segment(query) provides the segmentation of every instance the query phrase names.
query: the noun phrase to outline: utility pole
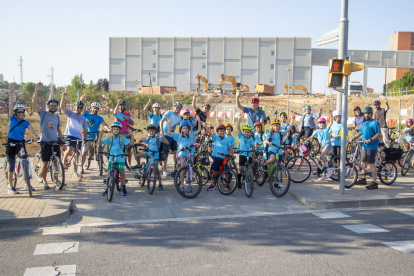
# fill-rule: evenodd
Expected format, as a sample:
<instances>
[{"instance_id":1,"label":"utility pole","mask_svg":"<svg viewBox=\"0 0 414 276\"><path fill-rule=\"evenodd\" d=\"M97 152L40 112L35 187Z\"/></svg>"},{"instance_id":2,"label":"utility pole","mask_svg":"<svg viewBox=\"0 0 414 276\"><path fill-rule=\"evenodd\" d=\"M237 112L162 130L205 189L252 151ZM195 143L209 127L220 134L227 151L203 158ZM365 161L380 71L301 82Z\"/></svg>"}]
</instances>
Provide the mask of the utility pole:
<instances>
[{"instance_id":1,"label":"utility pole","mask_svg":"<svg viewBox=\"0 0 414 276\"><path fill-rule=\"evenodd\" d=\"M345 189L345 172L346 156L347 148L346 150L347 138L347 116L348 94L348 76L344 76L343 100L339 92L337 92L338 100L337 98L337 111L341 110L338 106L341 107L342 105L341 127L341 149L340 172L340 193L343 194ZM338 59L347 59L348 53L347 54L348 48L348 0L341 0L341 17L339 23L339 38Z\"/></svg>"},{"instance_id":2,"label":"utility pole","mask_svg":"<svg viewBox=\"0 0 414 276\"><path fill-rule=\"evenodd\" d=\"M53 94L54 78L54 69L53 67L49 68L51 69L51 75L49 75L47 76L51 78L51 83L50 90L49 99L51 98Z\"/></svg>"},{"instance_id":3,"label":"utility pole","mask_svg":"<svg viewBox=\"0 0 414 276\"><path fill-rule=\"evenodd\" d=\"M23 69L22 65L23 59L22 61L22 56L20 56L19 62L18 66L20 67L20 84L22 87L23 83Z\"/></svg>"}]
</instances>

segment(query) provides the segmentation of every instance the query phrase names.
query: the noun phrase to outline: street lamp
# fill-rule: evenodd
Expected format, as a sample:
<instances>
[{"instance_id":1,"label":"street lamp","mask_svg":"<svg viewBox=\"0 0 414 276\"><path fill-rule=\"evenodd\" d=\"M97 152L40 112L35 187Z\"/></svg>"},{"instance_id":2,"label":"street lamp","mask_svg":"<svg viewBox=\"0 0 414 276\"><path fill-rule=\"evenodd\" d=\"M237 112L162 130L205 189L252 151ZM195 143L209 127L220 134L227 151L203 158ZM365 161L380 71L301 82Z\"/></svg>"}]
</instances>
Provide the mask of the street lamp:
<instances>
[{"instance_id":1,"label":"street lamp","mask_svg":"<svg viewBox=\"0 0 414 276\"><path fill-rule=\"evenodd\" d=\"M289 119L289 85L290 69L285 70L288 72L288 84L287 82L288 86L287 88L288 98L287 109L288 117Z\"/></svg>"}]
</instances>

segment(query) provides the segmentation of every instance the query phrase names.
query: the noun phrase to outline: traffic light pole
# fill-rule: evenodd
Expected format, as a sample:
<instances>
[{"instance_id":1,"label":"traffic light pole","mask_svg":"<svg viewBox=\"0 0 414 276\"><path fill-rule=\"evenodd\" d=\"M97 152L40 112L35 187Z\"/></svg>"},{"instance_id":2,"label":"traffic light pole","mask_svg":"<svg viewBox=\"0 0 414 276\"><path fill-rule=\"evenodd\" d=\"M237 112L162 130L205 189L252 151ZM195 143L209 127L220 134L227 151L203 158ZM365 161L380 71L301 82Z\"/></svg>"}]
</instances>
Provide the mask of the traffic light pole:
<instances>
[{"instance_id":1,"label":"traffic light pole","mask_svg":"<svg viewBox=\"0 0 414 276\"><path fill-rule=\"evenodd\" d=\"M341 157L340 166L340 193L343 194L345 189L345 169L347 149L346 150L347 138L347 120L348 98L348 76L344 76L344 80L343 82L344 88L344 92L342 98L342 105L341 128L341 148L340 159ZM339 27L339 38L338 59L347 59L348 43L348 0L341 0L341 15Z\"/></svg>"}]
</instances>

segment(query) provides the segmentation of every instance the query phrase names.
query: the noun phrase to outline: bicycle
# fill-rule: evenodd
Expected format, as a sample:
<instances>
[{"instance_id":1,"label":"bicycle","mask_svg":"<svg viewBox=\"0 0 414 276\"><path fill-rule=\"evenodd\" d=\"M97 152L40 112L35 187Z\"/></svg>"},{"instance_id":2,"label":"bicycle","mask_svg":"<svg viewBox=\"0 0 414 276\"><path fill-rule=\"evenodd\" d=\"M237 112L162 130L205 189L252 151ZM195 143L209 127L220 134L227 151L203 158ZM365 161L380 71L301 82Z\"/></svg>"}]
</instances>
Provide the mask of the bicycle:
<instances>
[{"instance_id":1,"label":"bicycle","mask_svg":"<svg viewBox=\"0 0 414 276\"><path fill-rule=\"evenodd\" d=\"M61 190L65 184L65 173L61 159L57 155L56 151L54 150L54 146L59 146L63 144L63 142L59 141L48 142L40 141L39 144L47 145L45 144L51 145L51 157L47 165L47 172L50 172L51 181L52 181L55 187ZM39 183L43 182L41 171L41 166L42 162L41 153L36 153L34 158L35 170L35 176ZM61 177L61 180L58 178Z\"/></svg>"},{"instance_id":2,"label":"bicycle","mask_svg":"<svg viewBox=\"0 0 414 276\"><path fill-rule=\"evenodd\" d=\"M15 165L15 169L13 173L13 187L16 187L17 183L17 177L22 176L27 186L29 197L32 197L32 187L30 183L30 180L32 177L30 162L25 146L25 144L30 144L34 141L30 139L31 140L26 140L18 142L2 143L6 147L13 147L20 146L19 154L18 152L19 161L18 165ZM4 167L4 173L8 182L8 159L6 157Z\"/></svg>"},{"instance_id":3,"label":"bicycle","mask_svg":"<svg viewBox=\"0 0 414 276\"><path fill-rule=\"evenodd\" d=\"M129 172L134 173L134 170L131 169L132 165L132 160L135 160L135 158L132 158L131 160L131 164L128 164L127 160L126 159L125 165ZM134 127L128 126L128 128L132 130L134 132L142 132L142 130L133 128ZM132 156L135 156L137 153L136 147L132 147L133 151ZM134 140L134 144L136 142L135 138Z\"/></svg>"},{"instance_id":4,"label":"bicycle","mask_svg":"<svg viewBox=\"0 0 414 276\"><path fill-rule=\"evenodd\" d=\"M185 158L186 164L177 171L174 178L174 185L178 193L185 198L192 199L198 196L202 189L203 184L202 183L202 178L197 169L195 171L193 168L191 154L188 154ZM179 152L187 150L192 151L190 150L199 144L194 144L183 148ZM194 192L191 188L197 186ZM186 194L185 190L186 190L185 184L188 185ZM195 183L195 185L191 184ZM183 188L183 190L180 189Z\"/></svg>"},{"instance_id":5,"label":"bicycle","mask_svg":"<svg viewBox=\"0 0 414 276\"><path fill-rule=\"evenodd\" d=\"M103 149L101 145L98 145L97 140L98 142L99 137L100 136L96 135L91 142L91 146L89 150L88 151L87 158L85 166L85 170L89 169L92 160L96 160L97 162L98 169L99 173L99 177L103 175L103 171L105 167L105 162L103 158L104 155L99 153L99 152L103 152ZM94 132L88 132L88 134L95 134L100 132L98 131Z\"/></svg>"},{"instance_id":6,"label":"bicycle","mask_svg":"<svg viewBox=\"0 0 414 276\"><path fill-rule=\"evenodd\" d=\"M242 181L241 181L244 186L246 196L249 198L252 196L254 188L255 179L254 174L253 161L249 161L253 158L246 158L246 162L243 167ZM235 152L235 154L248 153L248 154L253 152L255 151L241 151L239 150Z\"/></svg>"},{"instance_id":7,"label":"bicycle","mask_svg":"<svg viewBox=\"0 0 414 276\"><path fill-rule=\"evenodd\" d=\"M397 177L397 169L394 163L390 161L387 161L390 157L387 157L387 151L385 151L385 159L386 161L382 161L380 157L376 158L375 165L377 169L377 174L383 184L388 185L392 185L395 181ZM359 141L351 163L346 163L346 172L345 176L348 177L351 169L353 172L352 180L350 184L345 183L345 188L351 188L356 182L358 178L358 172L355 166L357 164L358 168L364 170L367 174L372 176L372 172L371 168L366 168L358 161L357 157L358 153L361 149L362 145L362 141ZM381 155L381 149L379 146L377 150L377 155Z\"/></svg>"},{"instance_id":8,"label":"bicycle","mask_svg":"<svg viewBox=\"0 0 414 276\"><path fill-rule=\"evenodd\" d=\"M307 142L306 143L310 144L306 147L308 147L310 152L315 156L320 153L321 147L317 139L312 139L311 141ZM304 144L305 142L307 138L303 135L297 139L297 144Z\"/></svg>"},{"instance_id":9,"label":"bicycle","mask_svg":"<svg viewBox=\"0 0 414 276\"><path fill-rule=\"evenodd\" d=\"M237 175L234 171L234 169L231 161L234 159L232 155L222 154L223 153L218 153L218 154L223 156L224 158L220 167L218 174L217 186L220 193L224 195L228 195L232 194L235 190L237 186ZM213 175L213 171L211 169L210 173L211 177ZM234 180L234 184L233 182L232 180Z\"/></svg>"},{"instance_id":10,"label":"bicycle","mask_svg":"<svg viewBox=\"0 0 414 276\"><path fill-rule=\"evenodd\" d=\"M157 174L155 166L153 161L150 156L146 156L146 164L145 162L141 163L141 167L136 170L134 177L135 179L139 180L140 185L142 188L145 184L146 179L147 181L147 190L150 195L154 193L156 185L157 179ZM153 151L149 150L147 146L143 144L138 143L133 145L131 147L135 148L135 152L136 151L136 147L143 147L141 150L145 152L158 153L158 151Z\"/></svg>"},{"instance_id":11,"label":"bicycle","mask_svg":"<svg viewBox=\"0 0 414 276\"><path fill-rule=\"evenodd\" d=\"M411 147L408 152L407 152L402 165L401 168L401 175L404 176L410 171L412 170L411 164L412 164L414 157L414 147Z\"/></svg>"},{"instance_id":12,"label":"bicycle","mask_svg":"<svg viewBox=\"0 0 414 276\"><path fill-rule=\"evenodd\" d=\"M81 142L83 141L88 142L93 140L95 139L88 139L84 140L78 139L74 140L68 139L65 141L76 141L76 143L73 150L72 156L71 156L65 160L64 161L67 167L66 171L68 170L71 165L73 158L75 162L74 172L78 181L80 181L82 178L84 171L83 167L82 162ZM62 148L65 149L61 152L68 150L68 145L67 147L65 143Z\"/></svg>"},{"instance_id":13,"label":"bicycle","mask_svg":"<svg viewBox=\"0 0 414 276\"><path fill-rule=\"evenodd\" d=\"M407 146L409 146L409 142L406 141L402 136L403 131L399 131L398 130L396 138L392 140L391 145L390 143L390 148L402 149L403 150L403 154L402 154L400 159L398 159L398 163L402 169L402 167L403 167L406 155L409 151ZM393 132L395 132L394 130Z\"/></svg>"},{"instance_id":14,"label":"bicycle","mask_svg":"<svg viewBox=\"0 0 414 276\"><path fill-rule=\"evenodd\" d=\"M116 185L119 192L121 189L119 174L119 170L115 167L118 165L118 162L113 161L112 163L111 161L111 168L108 170L107 179L104 180L104 184L108 185L107 186L107 201L110 202L112 201L115 185ZM101 154L105 154L109 159L112 157L114 161L116 157L126 157L129 155L127 154L111 155L110 153L106 152L98 152Z\"/></svg>"},{"instance_id":15,"label":"bicycle","mask_svg":"<svg viewBox=\"0 0 414 276\"><path fill-rule=\"evenodd\" d=\"M262 165L265 163L264 153L265 149L262 147L258 148L255 148L254 150L255 154L255 158L253 162L253 165L255 177L255 183L259 186L263 186L266 181L266 177L265 179L264 174L261 170Z\"/></svg>"}]
</instances>

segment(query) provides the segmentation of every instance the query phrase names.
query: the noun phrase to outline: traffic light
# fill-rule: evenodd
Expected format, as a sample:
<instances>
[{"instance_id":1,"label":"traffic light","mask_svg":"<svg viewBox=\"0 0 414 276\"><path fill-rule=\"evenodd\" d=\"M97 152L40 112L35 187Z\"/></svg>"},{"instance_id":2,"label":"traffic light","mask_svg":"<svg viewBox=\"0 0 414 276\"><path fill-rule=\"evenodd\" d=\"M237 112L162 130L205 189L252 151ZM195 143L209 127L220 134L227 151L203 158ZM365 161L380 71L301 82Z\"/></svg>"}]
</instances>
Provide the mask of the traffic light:
<instances>
[{"instance_id":1,"label":"traffic light","mask_svg":"<svg viewBox=\"0 0 414 276\"><path fill-rule=\"evenodd\" d=\"M329 60L329 70L328 87L342 87L343 85L343 70L344 60L335 58Z\"/></svg>"},{"instance_id":2,"label":"traffic light","mask_svg":"<svg viewBox=\"0 0 414 276\"><path fill-rule=\"evenodd\" d=\"M357 63L351 62L347 60L344 61L343 71L343 75L347 76L351 75L351 73L356 71L360 71L364 68L364 64L362 63Z\"/></svg>"}]
</instances>

